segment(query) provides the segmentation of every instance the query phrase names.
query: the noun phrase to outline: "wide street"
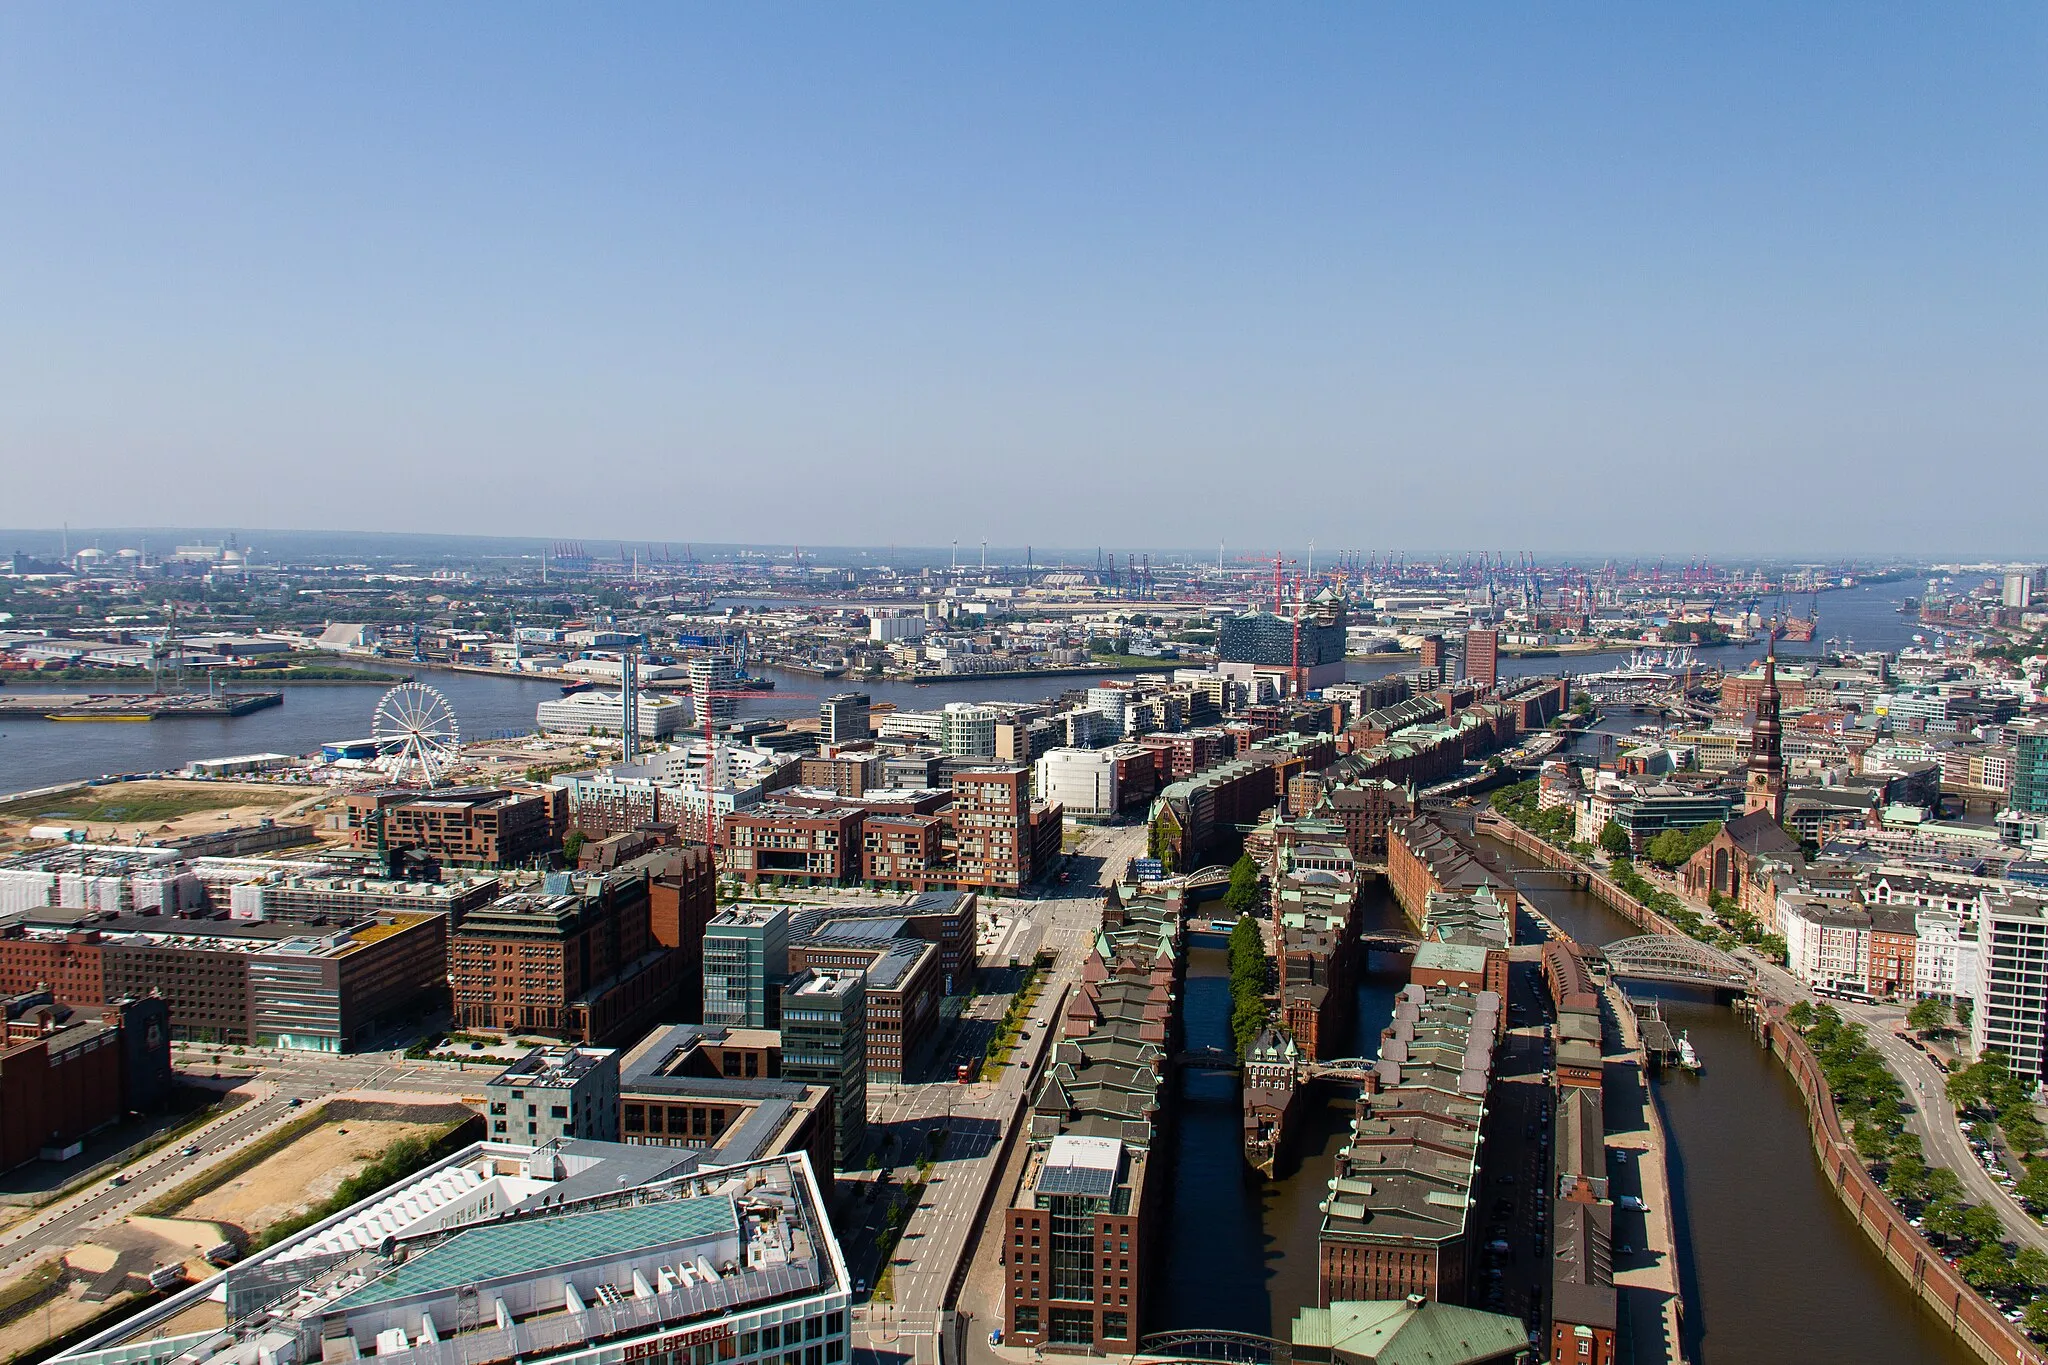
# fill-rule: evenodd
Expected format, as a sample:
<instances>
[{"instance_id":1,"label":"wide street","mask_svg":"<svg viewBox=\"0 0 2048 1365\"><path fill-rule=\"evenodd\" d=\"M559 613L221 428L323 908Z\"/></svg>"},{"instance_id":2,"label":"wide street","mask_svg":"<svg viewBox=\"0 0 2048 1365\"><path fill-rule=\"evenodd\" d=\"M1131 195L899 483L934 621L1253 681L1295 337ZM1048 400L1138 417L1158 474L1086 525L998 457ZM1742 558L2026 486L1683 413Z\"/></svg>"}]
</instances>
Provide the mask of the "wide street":
<instances>
[{"instance_id":1,"label":"wide street","mask_svg":"<svg viewBox=\"0 0 2048 1365\"><path fill-rule=\"evenodd\" d=\"M1904 1020L1904 1006L1868 1005L1840 1000L1820 1000L1784 969L1745 954L1745 960L1757 965L1773 992L1788 1000L1831 1005L1846 1018L1865 1026L1867 1039L1906 1088L1907 1129L1919 1137L1928 1164L1949 1168L1961 1181L1970 1200L1995 1210L2016 1243L2048 1251L2048 1232L1980 1163L1961 1129L1953 1107L1946 1098L1947 1073L1927 1055L1893 1031Z\"/></svg>"},{"instance_id":2,"label":"wide street","mask_svg":"<svg viewBox=\"0 0 2048 1365\"><path fill-rule=\"evenodd\" d=\"M116 1168L106 1168L72 1194L34 1213L0 1235L0 1272L44 1250L73 1247L88 1229L117 1221L148 1200L186 1180L321 1099L343 1091L396 1091L452 1097L496 1068L479 1066L467 1073L446 1063L404 1061L389 1053L335 1055L286 1050L215 1048L180 1044L174 1051L174 1066L191 1082L224 1090L241 1085L249 1098L208 1124Z\"/></svg>"},{"instance_id":3,"label":"wide street","mask_svg":"<svg viewBox=\"0 0 2048 1365\"><path fill-rule=\"evenodd\" d=\"M1070 861L1072 881L1040 901L1000 903L1016 914L1004 942L1025 947L1000 946L987 959L1006 965L1010 952L1029 962L1030 950L1043 949L1057 955L1016 1052L996 1082L964 1085L943 1077L920 1084L870 1088L870 1125L885 1125L896 1136L889 1150L899 1164L884 1171L893 1185L915 1177L915 1157L927 1151L930 1131L944 1133L924 1196L907 1219L892 1261L891 1303L861 1302L854 1312L855 1354L871 1362L904 1357L921 1362L937 1361L936 1330L959 1267L981 1230L983 1196L1001 1171L1002 1136L1051 1045L1057 1002L1079 977L1088 938L1099 924L1100 900L1107 881L1144 850L1146 829L1140 826L1090 830ZM842 1242L852 1273L871 1288L882 1270L874 1240L887 1206L867 1177L859 1178L864 1189L849 1192L861 1220L842 1229ZM969 1335L971 1353L993 1320L989 1304L961 1303L976 1316Z\"/></svg>"}]
</instances>

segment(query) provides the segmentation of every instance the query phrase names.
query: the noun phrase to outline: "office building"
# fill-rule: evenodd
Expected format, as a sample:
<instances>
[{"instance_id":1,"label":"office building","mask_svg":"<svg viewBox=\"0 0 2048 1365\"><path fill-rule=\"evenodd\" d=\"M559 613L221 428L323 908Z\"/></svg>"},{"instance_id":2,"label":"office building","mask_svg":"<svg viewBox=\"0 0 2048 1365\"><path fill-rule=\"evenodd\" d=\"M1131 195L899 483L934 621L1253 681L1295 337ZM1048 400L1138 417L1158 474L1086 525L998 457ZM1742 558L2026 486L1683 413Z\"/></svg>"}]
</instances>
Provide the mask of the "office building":
<instances>
[{"instance_id":1,"label":"office building","mask_svg":"<svg viewBox=\"0 0 2048 1365\"><path fill-rule=\"evenodd\" d=\"M544 1047L535 1049L485 1083L486 1130L492 1140L537 1144L571 1139L618 1140L619 1056L612 1048Z\"/></svg>"},{"instance_id":2,"label":"office building","mask_svg":"<svg viewBox=\"0 0 2048 1365\"><path fill-rule=\"evenodd\" d=\"M675 1006L683 954L678 948L657 941L652 930L650 874L664 864L660 854L602 874L551 874L538 888L510 893L466 918L450 940L449 959L456 1022L459 1028L543 1034L581 1045L609 1045L637 1036Z\"/></svg>"},{"instance_id":3,"label":"office building","mask_svg":"<svg viewBox=\"0 0 2048 1365\"><path fill-rule=\"evenodd\" d=\"M941 1024L941 1005L947 981L940 969L940 950L934 943L910 935L902 917L829 918L809 925L804 936L789 947L789 970L862 974L866 1002L865 1049L867 1074L878 1082L895 1083L907 1079L929 1051Z\"/></svg>"},{"instance_id":4,"label":"office building","mask_svg":"<svg viewBox=\"0 0 2048 1365\"><path fill-rule=\"evenodd\" d=\"M2009 805L2013 810L2034 815L2048 815L2048 721L2031 721L2013 725L2013 755L2011 763L2011 791Z\"/></svg>"},{"instance_id":5,"label":"office building","mask_svg":"<svg viewBox=\"0 0 2048 1365\"><path fill-rule=\"evenodd\" d=\"M821 702L819 738L822 744L836 745L869 740L872 736L870 718L872 701L866 693L849 692L832 695Z\"/></svg>"},{"instance_id":6,"label":"office building","mask_svg":"<svg viewBox=\"0 0 2048 1365\"><path fill-rule=\"evenodd\" d=\"M452 926L469 912L489 903L501 893L500 879L494 874L474 873L437 882L297 873L289 865L273 864L262 872L234 871L218 874L202 865L194 869L208 886L208 901L217 907L224 899L231 918L303 925L348 924L399 911L446 914ZM233 862L247 868L261 865L249 860L201 860Z\"/></svg>"},{"instance_id":7,"label":"office building","mask_svg":"<svg viewBox=\"0 0 2048 1365\"><path fill-rule=\"evenodd\" d=\"M571 1139L541 1146L478 1142L72 1345L55 1358L67 1365L160 1365L205 1349L222 1362L377 1361L384 1365L517 1360L527 1365L585 1365L598 1361L672 1365L846 1365L852 1284L826 1211L827 1191L806 1155L787 1153L713 1169L702 1153Z\"/></svg>"},{"instance_id":8,"label":"office building","mask_svg":"<svg viewBox=\"0 0 2048 1365\"><path fill-rule=\"evenodd\" d=\"M591 689L538 703L534 719L537 728L547 733L570 736L623 735L627 720L624 693ZM632 708L636 735L643 740L666 740L683 728L687 716L685 704L675 697L636 691Z\"/></svg>"},{"instance_id":9,"label":"office building","mask_svg":"<svg viewBox=\"0 0 2048 1365\"><path fill-rule=\"evenodd\" d=\"M789 947L789 911L785 908L758 908L735 906L723 910L707 923L704 938L704 1023L708 1026L776 1028L781 986L790 974Z\"/></svg>"},{"instance_id":10,"label":"office building","mask_svg":"<svg viewBox=\"0 0 2048 1365\"><path fill-rule=\"evenodd\" d=\"M773 801L735 812L725 820L719 836L728 869L753 886L764 876L830 884L853 880L860 875L862 810L853 806L813 809Z\"/></svg>"},{"instance_id":11,"label":"office building","mask_svg":"<svg viewBox=\"0 0 2048 1365\"><path fill-rule=\"evenodd\" d=\"M152 1109L169 1095L172 1081L167 1008L161 999L124 1000L83 1012L55 1002L47 990L6 1000L4 1037L0 1037L0 1172L39 1159L61 1162L79 1155L88 1136L119 1121L128 1111Z\"/></svg>"},{"instance_id":12,"label":"office building","mask_svg":"<svg viewBox=\"0 0 2048 1365\"><path fill-rule=\"evenodd\" d=\"M712 851L702 846L665 850L662 859L654 864L649 886L650 937L656 945L677 951L678 992L675 1007L681 1018L702 1018L703 943L706 926L717 913L716 890L717 871Z\"/></svg>"},{"instance_id":13,"label":"office building","mask_svg":"<svg viewBox=\"0 0 2048 1365\"><path fill-rule=\"evenodd\" d=\"M177 920L159 916L124 916L93 921L90 926L29 920L0 929L0 988L16 992L49 981L61 1002L84 1007L160 995L169 1010L168 1026L175 1040L327 1051L349 1051L380 1027L435 1007L445 997L448 923L446 915L400 913L316 932L301 926L215 920Z\"/></svg>"},{"instance_id":14,"label":"office building","mask_svg":"<svg viewBox=\"0 0 2048 1365\"><path fill-rule=\"evenodd\" d=\"M835 1096L836 1156L840 1169L850 1168L865 1139L867 1055L866 994L862 971L805 970L794 975L783 987L781 1009L782 1073L785 1079L830 1087Z\"/></svg>"},{"instance_id":15,"label":"office building","mask_svg":"<svg viewBox=\"0 0 2048 1365\"><path fill-rule=\"evenodd\" d=\"M776 1031L673 1024L654 1029L620 1058L620 1139L628 1145L690 1148L700 1152L706 1165L720 1165L798 1151L807 1153L822 1183L830 1190L837 1153L835 1092L830 1086L783 1076L780 1035Z\"/></svg>"},{"instance_id":16,"label":"office building","mask_svg":"<svg viewBox=\"0 0 2048 1365\"><path fill-rule=\"evenodd\" d=\"M1121 809L1117 780L1118 764L1111 749L1056 748L1049 751L1037 761L1035 791L1040 799L1058 802L1069 816L1080 821L1112 819Z\"/></svg>"},{"instance_id":17,"label":"office building","mask_svg":"<svg viewBox=\"0 0 2048 1365\"><path fill-rule=\"evenodd\" d=\"M1491 691L1497 686L1499 679L1499 630L1474 628L1466 631L1464 639L1464 668L1465 680L1482 691Z\"/></svg>"},{"instance_id":18,"label":"office building","mask_svg":"<svg viewBox=\"0 0 2048 1365\"><path fill-rule=\"evenodd\" d=\"M1441 634L1429 633L1420 638L1418 662L1418 671L1423 677L1423 686L1434 686L1446 680L1445 642Z\"/></svg>"}]
</instances>

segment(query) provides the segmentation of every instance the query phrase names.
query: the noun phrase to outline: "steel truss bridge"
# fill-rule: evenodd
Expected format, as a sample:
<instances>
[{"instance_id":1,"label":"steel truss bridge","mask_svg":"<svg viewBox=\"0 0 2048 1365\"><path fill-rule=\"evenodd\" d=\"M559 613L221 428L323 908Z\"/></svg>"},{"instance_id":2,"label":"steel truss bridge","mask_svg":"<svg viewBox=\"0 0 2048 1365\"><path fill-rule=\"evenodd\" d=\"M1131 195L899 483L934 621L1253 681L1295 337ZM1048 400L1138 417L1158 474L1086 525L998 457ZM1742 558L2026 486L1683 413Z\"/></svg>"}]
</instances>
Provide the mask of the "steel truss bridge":
<instances>
[{"instance_id":1,"label":"steel truss bridge","mask_svg":"<svg viewBox=\"0 0 2048 1365\"><path fill-rule=\"evenodd\" d=\"M1214 1362L1224 1362L1228 1365L1290 1365L1292 1358L1291 1343L1252 1334L1213 1330L1186 1330L1149 1334L1140 1338L1138 1354L1151 1359Z\"/></svg>"},{"instance_id":2,"label":"steel truss bridge","mask_svg":"<svg viewBox=\"0 0 2048 1365\"><path fill-rule=\"evenodd\" d=\"M1607 963L1609 974L1617 978L1709 987L1720 990L1748 991L1753 983L1749 972L1729 954L1693 939L1674 935L1652 934L1610 942L1596 951Z\"/></svg>"}]
</instances>

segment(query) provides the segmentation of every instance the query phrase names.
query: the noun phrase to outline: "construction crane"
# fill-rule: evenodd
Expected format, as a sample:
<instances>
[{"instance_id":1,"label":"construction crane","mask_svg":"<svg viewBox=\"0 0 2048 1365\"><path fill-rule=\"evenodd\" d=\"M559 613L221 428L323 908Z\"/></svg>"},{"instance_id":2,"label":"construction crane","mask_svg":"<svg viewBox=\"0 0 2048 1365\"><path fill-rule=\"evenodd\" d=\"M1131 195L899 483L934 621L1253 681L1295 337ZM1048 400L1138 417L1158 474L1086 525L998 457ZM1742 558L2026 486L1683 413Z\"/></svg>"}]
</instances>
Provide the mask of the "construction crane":
<instances>
[{"instance_id":1,"label":"construction crane","mask_svg":"<svg viewBox=\"0 0 2048 1365\"><path fill-rule=\"evenodd\" d=\"M690 690L701 719L705 749L702 773L702 787L706 803L706 845L713 850L714 859L718 843L717 813L713 796L716 767L715 710L712 701L723 699L760 699L764 693L745 689L723 690ZM773 695L775 699L817 700L816 694L783 692L778 688Z\"/></svg>"}]
</instances>

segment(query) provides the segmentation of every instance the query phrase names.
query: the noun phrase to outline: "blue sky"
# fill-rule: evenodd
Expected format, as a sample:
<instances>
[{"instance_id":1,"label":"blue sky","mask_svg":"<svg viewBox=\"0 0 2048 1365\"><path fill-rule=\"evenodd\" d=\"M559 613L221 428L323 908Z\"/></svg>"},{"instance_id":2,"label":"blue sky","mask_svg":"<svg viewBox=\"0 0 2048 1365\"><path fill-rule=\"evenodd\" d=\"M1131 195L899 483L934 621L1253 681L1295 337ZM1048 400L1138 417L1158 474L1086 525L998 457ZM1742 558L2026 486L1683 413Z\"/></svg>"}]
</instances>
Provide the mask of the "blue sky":
<instances>
[{"instance_id":1,"label":"blue sky","mask_svg":"<svg viewBox=\"0 0 2048 1365\"><path fill-rule=\"evenodd\" d=\"M1756 552L2043 552L2048 475L2048 11L2038 6L989 6L105 5L0 6L0 445L6 524L196 524L807 543L1251 544Z\"/></svg>"}]
</instances>

